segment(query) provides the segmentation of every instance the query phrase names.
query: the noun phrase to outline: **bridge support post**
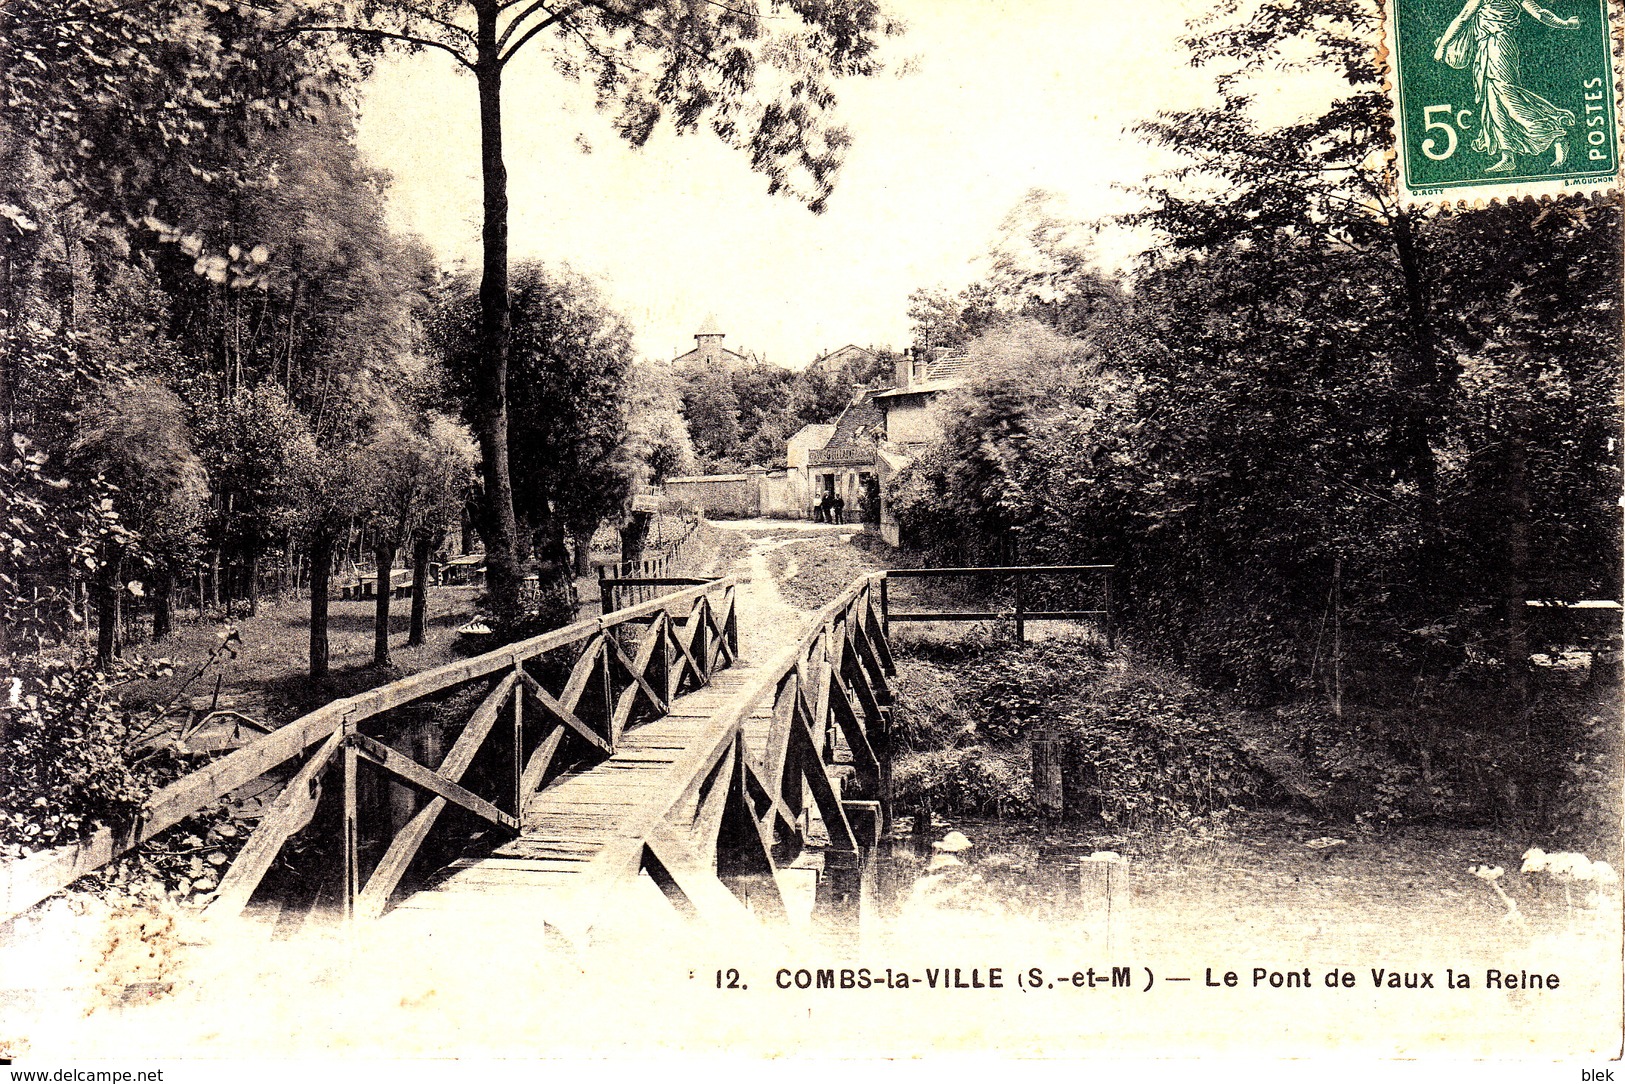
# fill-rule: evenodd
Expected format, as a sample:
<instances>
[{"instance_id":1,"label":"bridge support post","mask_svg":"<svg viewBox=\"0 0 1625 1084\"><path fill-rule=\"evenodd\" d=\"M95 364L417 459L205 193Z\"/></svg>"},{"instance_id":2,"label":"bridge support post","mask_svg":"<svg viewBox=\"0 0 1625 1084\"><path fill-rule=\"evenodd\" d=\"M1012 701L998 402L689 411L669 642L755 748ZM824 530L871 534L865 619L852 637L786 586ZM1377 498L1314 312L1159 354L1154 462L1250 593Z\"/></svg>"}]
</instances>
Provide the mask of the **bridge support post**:
<instances>
[{"instance_id":1,"label":"bridge support post","mask_svg":"<svg viewBox=\"0 0 1625 1084\"><path fill-rule=\"evenodd\" d=\"M359 873L358 801L357 796L358 754L355 746L347 741L342 750L342 878L343 915L347 922L353 921L356 913L356 900L360 892Z\"/></svg>"},{"instance_id":2,"label":"bridge support post","mask_svg":"<svg viewBox=\"0 0 1625 1084\"><path fill-rule=\"evenodd\" d=\"M827 933L836 940L857 939L865 901L875 898L880 819L879 802L848 800L841 803L858 845L857 851L826 850L824 854L824 872L817 885L816 910Z\"/></svg>"},{"instance_id":3,"label":"bridge support post","mask_svg":"<svg viewBox=\"0 0 1625 1084\"><path fill-rule=\"evenodd\" d=\"M882 635L889 640L890 631L889 624L889 579L885 574L881 574L879 581L879 598L880 620Z\"/></svg>"},{"instance_id":4,"label":"bridge support post","mask_svg":"<svg viewBox=\"0 0 1625 1084\"><path fill-rule=\"evenodd\" d=\"M861 913L862 879L862 859L857 851L826 850L824 854L824 867L816 888L815 909L826 936L835 941L855 940Z\"/></svg>"}]
</instances>

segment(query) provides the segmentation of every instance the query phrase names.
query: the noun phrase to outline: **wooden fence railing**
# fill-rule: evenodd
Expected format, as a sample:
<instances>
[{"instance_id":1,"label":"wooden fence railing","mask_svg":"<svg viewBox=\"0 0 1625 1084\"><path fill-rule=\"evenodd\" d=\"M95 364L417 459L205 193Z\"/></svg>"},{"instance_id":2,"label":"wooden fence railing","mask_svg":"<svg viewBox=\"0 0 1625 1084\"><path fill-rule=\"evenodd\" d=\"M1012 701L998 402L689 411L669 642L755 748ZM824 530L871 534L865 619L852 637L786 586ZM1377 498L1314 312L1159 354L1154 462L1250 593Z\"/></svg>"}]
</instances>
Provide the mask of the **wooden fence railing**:
<instances>
[{"instance_id":1,"label":"wooden fence railing","mask_svg":"<svg viewBox=\"0 0 1625 1084\"><path fill-rule=\"evenodd\" d=\"M120 834L104 828L83 843L0 865L0 924L189 816L224 799L313 749L266 812L219 886L211 912L232 912L245 905L288 840L313 820L327 773L341 772L343 897L347 913L369 915L381 912L442 812L451 804L507 832L517 829L525 804L573 750L583 755L608 755L639 714L664 715L673 697L709 683L712 675L737 657L735 580L725 577L333 702L155 792L143 805L133 826ZM484 680L490 683L438 766L432 769L387 744L378 730L392 710L431 702ZM357 774L361 761L431 796L394 834L382 856L367 870L361 856ZM486 794L476 793L467 772L481 753L498 770L486 772Z\"/></svg>"},{"instance_id":2,"label":"wooden fence railing","mask_svg":"<svg viewBox=\"0 0 1625 1084\"><path fill-rule=\"evenodd\" d=\"M647 872L679 909L724 922L737 918L745 904L757 917L781 917L786 909L773 871L802 851L809 821L805 811L815 808L828 838L818 904L825 915L855 917L862 884L873 872L873 854L890 813L888 747L893 699L889 678L895 671L882 629L878 597L882 574L862 575L814 618L806 636L765 665L747 688L732 698L668 774L668 789L644 808L642 820L596 857L594 873L610 888ZM769 704L772 710L763 741L761 715ZM733 891L716 892L719 880Z\"/></svg>"},{"instance_id":3,"label":"wooden fence railing","mask_svg":"<svg viewBox=\"0 0 1625 1084\"><path fill-rule=\"evenodd\" d=\"M681 535L662 544L659 550L639 561L599 567L598 574L602 613L609 613L619 606L646 602L674 585L705 583L699 578L677 579L671 573L683 567L697 538L700 519L698 515L685 519L685 527Z\"/></svg>"},{"instance_id":4,"label":"wooden fence railing","mask_svg":"<svg viewBox=\"0 0 1625 1084\"><path fill-rule=\"evenodd\" d=\"M1025 623L1031 620L1073 620L1098 619L1108 647L1113 646L1115 638L1112 598L1112 580L1115 564L1091 564L1064 566L1008 566L977 568L903 568L886 570L881 586L882 627L889 632L890 622L961 622L1014 619L1018 642L1025 642ZM1013 580L1014 592L1013 606L1006 610L960 611L893 611L890 606L889 579L941 578L967 580L984 587L1006 580ZM1098 607L1089 609L1034 609L1028 607L1028 589L1030 580L1041 577L1099 578Z\"/></svg>"}]
</instances>

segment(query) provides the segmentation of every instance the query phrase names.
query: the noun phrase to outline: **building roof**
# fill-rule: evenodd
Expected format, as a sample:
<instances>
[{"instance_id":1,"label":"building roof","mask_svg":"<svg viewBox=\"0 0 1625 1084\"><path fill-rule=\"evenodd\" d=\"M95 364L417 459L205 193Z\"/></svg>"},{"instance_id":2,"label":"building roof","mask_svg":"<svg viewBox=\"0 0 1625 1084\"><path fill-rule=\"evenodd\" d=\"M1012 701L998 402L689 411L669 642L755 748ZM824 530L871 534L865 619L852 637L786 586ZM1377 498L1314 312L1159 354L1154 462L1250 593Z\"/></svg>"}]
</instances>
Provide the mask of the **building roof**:
<instances>
[{"instance_id":1,"label":"building roof","mask_svg":"<svg viewBox=\"0 0 1625 1084\"><path fill-rule=\"evenodd\" d=\"M822 369L826 369L834 365L843 363L850 364L850 359L860 355L871 359L876 356L873 350L854 344L848 344L844 346L821 355L812 362L810 367Z\"/></svg>"},{"instance_id":2,"label":"building roof","mask_svg":"<svg viewBox=\"0 0 1625 1084\"><path fill-rule=\"evenodd\" d=\"M888 442L877 447L877 461L886 467L888 471L895 473L902 470L914 462L914 458L907 452L907 446L900 445Z\"/></svg>"},{"instance_id":3,"label":"building roof","mask_svg":"<svg viewBox=\"0 0 1625 1084\"><path fill-rule=\"evenodd\" d=\"M929 363L918 380L906 386L887 389L873 393L876 398L898 398L903 396L936 393L962 387L965 381L968 358L961 354L941 358Z\"/></svg>"},{"instance_id":4,"label":"building roof","mask_svg":"<svg viewBox=\"0 0 1625 1084\"><path fill-rule=\"evenodd\" d=\"M722 346L719 350L721 357L731 364L745 365L749 363L750 358ZM701 350L697 347L672 359L671 364L676 365L681 365L693 360L699 359L702 355Z\"/></svg>"},{"instance_id":5,"label":"building roof","mask_svg":"<svg viewBox=\"0 0 1625 1084\"><path fill-rule=\"evenodd\" d=\"M714 314L708 314L695 336L718 335L724 334L720 329Z\"/></svg>"},{"instance_id":6,"label":"building roof","mask_svg":"<svg viewBox=\"0 0 1625 1084\"><path fill-rule=\"evenodd\" d=\"M949 380L962 380L965 376L965 369L969 359L964 353L941 358L929 363L926 369L924 383Z\"/></svg>"},{"instance_id":7,"label":"building roof","mask_svg":"<svg viewBox=\"0 0 1625 1084\"><path fill-rule=\"evenodd\" d=\"M884 432L884 413L868 392L862 392L855 401L846 407L836 421L834 434L825 446L825 450L850 447L872 446Z\"/></svg>"},{"instance_id":8,"label":"building roof","mask_svg":"<svg viewBox=\"0 0 1625 1084\"><path fill-rule=\"evenodd\" d=\"M872 393L872 398L883 399L893 399L913 395L929 394L952 390L963 386L963 381L958 378L939 381L928 381L901 388L890 388Z\"/></svg>"},{"instance_id":9,"label":"building roof","mask_svg":"<svg viewBox=\"0 0 1625 1084\"><path fill-rule=\"evenodd\" d=\"M835 424L825 423L804 425L788 438L788 443L793 443L799 441L810 448L823 448L834 435L836 428Z\"/></svg>"}]
</instances>

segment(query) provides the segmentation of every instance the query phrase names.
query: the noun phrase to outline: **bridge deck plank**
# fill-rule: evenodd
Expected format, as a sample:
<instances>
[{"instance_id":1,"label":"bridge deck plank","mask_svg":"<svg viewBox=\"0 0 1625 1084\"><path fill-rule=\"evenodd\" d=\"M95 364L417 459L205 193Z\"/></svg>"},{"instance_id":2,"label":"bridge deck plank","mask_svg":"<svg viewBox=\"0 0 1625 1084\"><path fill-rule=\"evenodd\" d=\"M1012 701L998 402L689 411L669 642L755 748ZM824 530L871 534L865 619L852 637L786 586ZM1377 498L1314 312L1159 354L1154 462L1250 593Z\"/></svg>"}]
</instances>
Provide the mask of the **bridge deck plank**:
<instances>
[{"instance_id":1,"label":"bridge deck plank","mask_svg":"<svg viewBox=\"0 0 1625 1084\"><path fill-rule=\"evenodd\" d=\"M711 685L674 699L669 715L625 731L616 754L587 769L564 774L526 802L521 834L480 858L460 860L434 884L398 903L395 910L480 910L514 905L542 918L555 903L565 907L571 891L588 881L587 870L604 849L624 836L624 826L637 819L650 803L670 793L669 772L707 734L711 720L731 704L758 675L752 667L737 666L714 675ZM746 734L754 755L759 757L771 719L770 704L747 719Z\"/></svg>"}]
</instances>

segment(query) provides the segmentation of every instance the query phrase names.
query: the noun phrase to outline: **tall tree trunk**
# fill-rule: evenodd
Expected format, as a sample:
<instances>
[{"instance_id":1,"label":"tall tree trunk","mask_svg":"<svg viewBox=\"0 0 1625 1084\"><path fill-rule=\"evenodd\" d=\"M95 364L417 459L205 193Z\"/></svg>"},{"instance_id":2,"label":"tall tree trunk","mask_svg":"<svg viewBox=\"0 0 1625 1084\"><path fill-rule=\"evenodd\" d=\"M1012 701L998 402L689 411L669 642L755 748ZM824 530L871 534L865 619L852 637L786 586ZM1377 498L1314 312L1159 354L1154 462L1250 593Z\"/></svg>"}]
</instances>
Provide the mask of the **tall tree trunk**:
<instances>
[{"instance_id":1,"label":"tall tree trunk","mask_svg":"<svg viewBox=\"0 0 1625 1084\"><path fill-rule=\"evenodd\" d=\"M591 547L592 539L595 533L595 528L584 531L572 531L571 536L573 552L573 571L575 576L586 576L592 573Z\"/></svg>"},{"instance_id":2,"label":"tall tree trunk","mask_svg":"<svg viewBox=\"0 0 1625 1084\"><path fill-rule=\"evenodd\" d=\"M219 605L222 598L222 551L220 547L216 547L211 553L209 581L209 597L207 601L209 605Z\"/></svg>"},{"instance_id":3,"label":"tall tree trunk","mask_svg":"<svg viewBox=\"0 0 1625 1084\"><path fill-rule=\"evenodd\" d=\"M436 540L426 533L421 532L414 536L412 557L413 565L413 590L408 640L408 646L415 647L424 643L429 561Z\"/></svg>"},{"instance_id":4,"label":"tall tree trunk","mask_svg":"<svg viewBox=\"0 0 1625 1084\"><path fill-rule=\"evenodd\" d=\"M257 608L259 599L260 579L260 565L261 557L260 546L256 543L250 548L246 562L248 582L247 588L249 617L257 615Z\"/></svg>"},{"instance_id":5,"label":"tall tree trunk","mask_svg":"<svg viewBox=\"0 0 1625 1084\"><path fill-rule=\"evenodd\" d=\"M119 567L123 556L117 548L109 544L103 546L95 582L98 617L98 629L96 663L98 669L105 670L110 668L117 646L117 633L119 618L118 598L120 582Z\"/></svg>"},{"instance_id":6,"label":"tall tree trunk","mask_svg":"<svg viewBox=\"0 0 1625 1084\"><path fill-rule=\"evenodd\" d=\"M476 81L479 99L483 193L483 267L480 291L480 359L476 375L476 394L480 408L474 420L482 458L481 531L486 547L489 603L499 624L513 626L520 618L521 575L516 553L516 530L508 451L507 368L511 325L508 292L508 197L501 122L501 62L497 42L498 4L493 0L477 0Z\"/></svg>"},{"instance_id":7,"label":"tall tree trunk","mask_svg":"<svg viewBox=\"0 0 1625 1084\"><path fill-rule=\"evenodd\" d=\"M14 451L13 441L15 413L13 387L13 350L0 350L0 453L9 461ZM0 242L0 312L7 314L8 334L18 323L14 284L14 266L9 243ZM7 633L5 627L0 627L0 644L4 644Z\"/></svg>"},{"instance_id":8,"label":"tall tree trunk","mask_svg":"<svg viewBox=\"0 0 1625 1084\"><path fill-rule=\"evenodd\" d=\"M309 565L310 587L310 625L309 670L311 679L320 680L327 676L329 668L328 613L329 589L334 548L334 537L324 531L318 531L311 541Z\"/></svg>"},{"instance_id":9,"label":"tall tree trunk","mask_svg":"<svg viewBox=\"0 0 1625 1084\"><path fill-rule=\"evenodd\" d=\"M376 562L375 639L374 664L379 667L389 666L391 662L389 651L389 625L392 590L392 569L396 546L381 541L375 543L374 554Z\"/></svg>"},{"instance_id":10,"label":"tall tree trunk","mask_svg":"<svg viewBox=\"0 0 1625 1084\"><path fill-rule=\"evenodd\" d=\"M153 597L153 641L160 641L169 636L172 630L172 604L174 581L173 571L167 563L161 561L154 570Z\"/></svg>"},{"instance_id":11,"label":"tall tree trunk","mask_svg":"<svg viewBox=\"0 0 1625 1084\"><path fill-rule=\"evenodd\" d=\"M1403 281L1408 341L1401 353L1406 363L1399 375L1400 400L1394 435L1396 464L1417 486L1424 526L1424 547L1432 541L1437 523L1436 463L1431 441L1438 428L1448 389L1445 369L1441 366L1432 317L1432 291L1414 221L1406 212L1399 212L1393 219L1395 246Z\"/></svg>"}]
</instances>

